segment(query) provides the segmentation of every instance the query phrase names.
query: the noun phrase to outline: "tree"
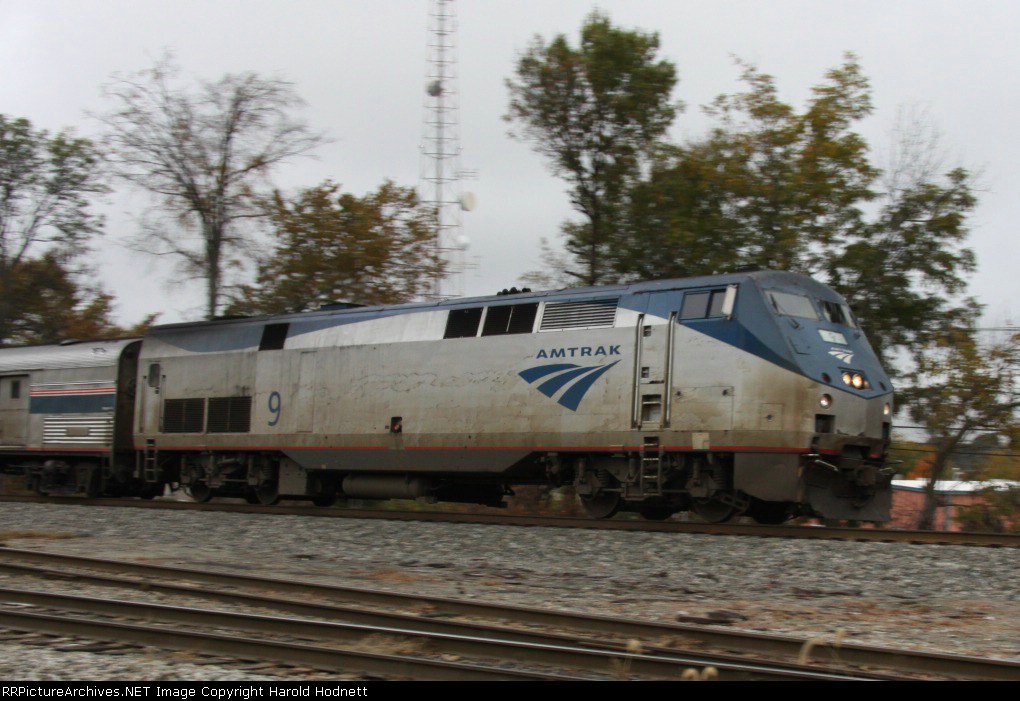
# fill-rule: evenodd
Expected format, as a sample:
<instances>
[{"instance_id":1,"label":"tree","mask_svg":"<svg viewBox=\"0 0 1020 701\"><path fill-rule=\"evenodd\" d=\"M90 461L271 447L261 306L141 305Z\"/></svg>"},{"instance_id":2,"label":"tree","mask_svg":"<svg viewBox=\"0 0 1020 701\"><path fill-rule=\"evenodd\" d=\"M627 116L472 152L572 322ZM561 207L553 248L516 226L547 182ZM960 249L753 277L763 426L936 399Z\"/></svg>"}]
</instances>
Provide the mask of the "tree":
<instances>
[{"instance_id":1,"label":"tree","mask_svg":"<svg viewBox=\"0 0 1020 701\"><path fill-rule=\"evenodd\" d=\"M1009 485L992 485L980 491L981 500L973 504L960 507L956 519L965 531L1020 533L1020 487Z\"/></svg>"},{"instance_id":2,"label":"tree","mask_svg":"<svg viewBox=\"0 0 1020 701\"><path fill-rule=\"evenodd\" d=\"M628 217L611 259L621 279L671 277L727 272L741 265L798 271L822 278L847 298L879 354L888 362L895 347L915 348L942 327L965 316L964 304L952 302L965 289L964 275L974 269L973 253L962 246L967 234L966 217L975 204L969 172L957 167L938 171L937 144L917 138L922 125L903 130L901 157L886 174L871 164L867 145L854 126L871 112L870 88L856 57L848 53L842 65L827 72L801 112L780 100L774 78L742 63L745 92L718 97L706 111L719 122L706 138L660 149L647 178L633 185L628 198Z\"/></svg>"},{"instance_id":3,"label":"tree","mask_svg":"<svg viewBox=\"0 0 1020 701\"><path fill-rule=\"evenodd\" d=\"M6 341L12 344L32 344L53 343L73 339L80 340L128 336L129 332L118 327L111 319L113 297L97 288L80 284L75 280L76 276L56 252L50 251L40 257L21 261L4 291L6 301L17 310L8 323Z\"/></svg>"},{"instance_id":4,"label":"tree","mask_svg":"<svg viewBox=\"0 0 1020 701\"><path fill-rule=\"evenodd\" d=\"M52 137L44 130L36 131L27 119L10 119L0 114L0 345L24 338L19 328L25 324L26 303L33 300L23 298L20 293L26 279L38 280L37 269L68 260L85 252L86 239L101 232L102 218L90 210L90 198L107 191L101 169L101 157L91 142L64 132ZM39 253L47 253L47 259L32 259Z\"/></svg>"},{"instance_id":5,"label":"tree","mask_svg":"<svg viewBox=\"0 0 1020 701\"><path fill-rule=\"evenodd\" d=\"M931 529L936 505L936 482L946 478L952 454L976 431L998 433L1012 441L1020 432L1020 334L1014 334L1007 342L984 347L979 344L972 324L962 324L943 331L920 353L915 356L916 366L909 376L912 385L902 393L902 399L908 406L913 420L925 426L935 448L928 474L925 504L917 527Z\"/></svg>"},{"instance_id":6,"label":"tree","mask_svg":"<svg viewBox=\"0 0 1020 701\"><path fill-rule=\"evenodd\" d=\"M609 280L614 273L603 258L613 245L628 185L640 175L640 165L675 118L679 105L669 100L677 78L673 64L655 58L659 47L658 35L614 28L606 16L594 11L581 28L580 47L572 48L563 34L547 43L538 36L517 62L516 79L506 81L511 97L506 120L518 123L521 131L512 135L532 142L534 149L549 159L552 171L569 182L571 204L585 219L581 222L568 222L564 227L568 250L584 268L569 274L590 285Z\"/></svg>"},{"instance_id":7,"label":"tree","mask_svg":"<svg viewBox=\"0 0 1020 701\"><path fill-rule=\"evenodd\" d=\"M277 191L269 203L269 220L279 236L274 253L259 265L257 286L244 286L229 308L228 313L269 314L310 310L328 302L353 301L365 304L381 304L408 301L428 289L431 279L443 272L444 264L434 245L436 225L434 212L420 204L414 189L398 187L387 180L377 191L360 198L340 191L339 186L328 182L318 187L308 189L289 202Z\"/></svg>"},{"instance_id":8,"label":"tree","mask_svg":"<svg viewBox=\"0 0 1020 701\"><path fill-rule=\"evenodd\" d=\"M830 283L848 300L877 350L889 361L892 348L905 348L916 354L945 328L969 323L971 300L954 301L966 290L965 276L977 268L973 252L964 245L968 234L967 217L977 204L970 172L960 167L945 168L941 163L937 132L926 122L913 120L900 126L895 144L898 150L881 179L878 214L839 250L833 250L824 268Z\"/></svg>"},{"instance_id":9,"label":"tree","mask_svg":"<svg viewBox=\"0 0 1020 701\"><path fill-rule=\"evenodd\" d=\"M116 107L100 119L108 126L112 160L118 176L152 194L174 223L148 227L141 247L151 253L169 253L179 258L186 273L206 279L206 314L210 319L216 315L222 297L224 271L234 255L242 252L247 237L242 221L262 215L257 201L271 169L290 158L308 153L325 140L302 123L291 118L288 112L302 104L290 83L249 73L225 76L216 82L203 82L196 92L187 92L171 85L179 72L167 58L148 70L116 81L105 91ZM198 231L197 239L183 232L189 229Z\"/></svg>"},{"instance_id":10,"label":"tree","mask_svg":"<svg viewBox=\"0 0 1020 701\"><path fill-rule=\"evenodd\" d=\"M819 267L831 245L857 233L860 227L860 205L873 197L869 187L876 174L866 158L867 145L850 127L872 111L868 85L854 56L848 55L843 65L827 72L824 82L815 87L803 113L779 100L774 78L747 64L741 64L747 92L720 96L704 111L719 122L706 139L675 151L673 162L665 161L657 171L666 177L680 177L680 211L704 223L716 224L734 263L809 272ZM708 259L718 265L719 255Z\"/></svg>"}]
</instances>

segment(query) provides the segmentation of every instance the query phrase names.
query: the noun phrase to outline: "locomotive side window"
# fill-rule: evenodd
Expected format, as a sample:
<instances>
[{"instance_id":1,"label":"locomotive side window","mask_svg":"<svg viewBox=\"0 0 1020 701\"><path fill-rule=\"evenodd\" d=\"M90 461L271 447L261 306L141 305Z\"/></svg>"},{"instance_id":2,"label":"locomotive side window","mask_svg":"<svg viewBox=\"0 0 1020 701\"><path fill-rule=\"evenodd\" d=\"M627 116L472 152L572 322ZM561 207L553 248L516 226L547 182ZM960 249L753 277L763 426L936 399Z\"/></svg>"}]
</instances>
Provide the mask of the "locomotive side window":
<instances>
[{"instance_id":1,"label":"locomotive side window","mask_svg":"<svg viewBox=\"0 0 1020 701\"><path fill-rule=\"evenodd\" d=\"M845 305L824 300L820 300L823 315L827 321L834 323L856 328L856 325L850 312L849 308Z\"/></svg>"},{"instance_id":2,"label":"locomotive side window","mask_svg":"<svg viewBox=\"0 0 1020 701\"><path fill-rule=\"evenodd\" d=\"M21 395L21 386L19 380L12 380L10 384L10 399L20 399Z\"/></svg>"},{"instance_id":3,"label":"locomotive side window","mask_svg":"<svg viewBox=\"0 0 1020 701\"><path fill-rule=\"evenodd\" d=\"M680 320L689 320L711 318L716 318L724 316L724 303L726 295L726 289L713 290L685 293L680 315Z\"/></svg>"},{"instance_id":4,"label":"locomotive side window","mask_svg":"<svg viewBox=\"0 0 1020 701\"><path fill-rule=\"evenodd\" d=\"M820 319L818 313L811 301L808 297L802 295L771 290L767 292L773 307L777 313L789 316L816 320Z\"/></svg>"},{"instance_id":5,"label":"locomotive side window","mask_svg":"<svg viewBox=\"0 0 1020 701\"><path fill-rule=\"evenodd\" d=\"M475 307L477 308L459 309L450 310L448 318L444 338L450 338L473 337L477 335L481 319L483 307Z\"/></svg>"},{"instance_id":6,"label":"locomotive side window","mask_svg":"<svg viewBox=\"0 0 1020 701\"><path fill-rule=\"evenodd\" d=\"M482 336L527 333L531 333L533 329L538 307L537 303L489 307L486 316L482 332Z\"/></svg>"},{"instance_id":7,"label":"locomotive side window","mask_svg":"<svg viewBox=\"0 0 1020 701\"><path fill-rule=\"evenodd\" d=\"M277 324L267 324L263 329L262 335L259 347L259 351L270 350L278 350L284 348L289 326L289 323L279 323Z\"/></svg>"}]
</instances>

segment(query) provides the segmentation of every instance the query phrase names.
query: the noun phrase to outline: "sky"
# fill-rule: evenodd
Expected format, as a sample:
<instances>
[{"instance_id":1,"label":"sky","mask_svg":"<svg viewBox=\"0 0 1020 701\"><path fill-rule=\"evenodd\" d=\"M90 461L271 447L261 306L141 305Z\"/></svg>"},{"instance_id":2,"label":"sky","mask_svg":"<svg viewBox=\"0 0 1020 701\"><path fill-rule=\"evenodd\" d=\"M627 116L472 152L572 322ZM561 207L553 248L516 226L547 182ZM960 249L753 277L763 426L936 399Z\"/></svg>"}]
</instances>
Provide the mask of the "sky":
<instances>
[{"instance_id":1,"label":"sky","mask_svg":"<svg viewBox=\"0 0 1020 701\"><path fill-rule=\"evenodd\" d=\"M856 53L873 89L874 113L858 127L871 145L873 162L882 167L900 114L922 112L939 131L947 168L957 164L979 173L979 205L968 223L979 266L968 288L986 307L984 326L1017 324L1017 222L1020 218L1020 142L1015 121L1020 111L1020 3L1015 0L600 0L463 0L456 3L461 167L473 174L461 186L475 196L476 208L463 215L463 233L472 241L465 258L470 265L454 288L470 295L489 294L518 283L522 274L543 267L542 238L558 246L560 223L572 216L565 182L552 176L544 159L527 144L508 137L506 80L535 36L567 35L574 46L585 17L597 7L617 26L660 34L660 56L675 63L680 80L673 96L687 105L668 136L678 142L703 135L711 123L699 109L719 94L739 90L737 57L776 77L780 98L800 108L828 69L840 65L846 51ZM168 50L192 83L247 71L291 81L307 105L294 114L333 139L310 159L295 160L276 170L274 183L289 193L330 180L360 197L389 179L407 187L420 184L429 0L0 0L0 114L27 118L38 128L98 137L101 125L89 116L111 108L100 90L116 74L129 74L150 67ZM116 297L115 317L127 325L155 312L162 323L202 318L203 282L177 283L169 262L132 251L126 244L148 202L144 195L120 187L99 205L107 216L106 234L94 243L93 260L100 283Z\"/></svg>"}]
</instances>

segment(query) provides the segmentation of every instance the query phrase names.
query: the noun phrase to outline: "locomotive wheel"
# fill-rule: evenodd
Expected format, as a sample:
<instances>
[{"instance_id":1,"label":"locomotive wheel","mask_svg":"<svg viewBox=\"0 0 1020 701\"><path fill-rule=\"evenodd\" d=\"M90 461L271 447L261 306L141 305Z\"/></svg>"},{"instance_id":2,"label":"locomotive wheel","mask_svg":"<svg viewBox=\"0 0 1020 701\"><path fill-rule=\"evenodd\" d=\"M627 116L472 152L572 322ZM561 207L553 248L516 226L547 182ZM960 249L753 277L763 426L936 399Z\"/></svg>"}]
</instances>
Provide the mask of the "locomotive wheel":
<instances>
[{"instance_id":1,"label":"locomotive wheel","mask_svg":"<svg viewBox=\"0 0 1020 701\"><path fill-rule=\"evenodd\" d=\"M262 482L255 490L255 494L259 504L268 506L277 504L280 498L278 486L277 482Z\"/></svg>"},{"instance_id":2,"label":"locomotive wheel","mask_svg":"<svg viewBox=\"0 0 1020 701\"><path fill-rule=\"evenodd\" d=\"M27 477L26 484L26 489L35 493L40 496L46 496L46 494L42 489L42 485L41 464L34 462L25 464L24 473Z\"/></svg>"},{"instance_id":3,"label":"locomotive wheel","mask_svg":"<svg viewBox=\"0 0 1020 701\"><path fill-rule=\"evenodd\" d=\"M84 490L87 498L98 498L102 493L102 481L99 467L90 463L83 462L77 463L74 467L75 473L80 482L84 484Z\"/></svg>"},{"instance_id":4,"label":"locomotive wheel","mask_svg":"<svg viewBox=\"0 0 1020 701\"><path fill-rule=\"evenodd\" d=\"M645 520L660 521L667 519L677 512L672 507L664 506L648 506L638 509L638 512Z\"/></svg>"},{"instance_id":5,"label":"locomotive wheel","mask_svg":"<svg viewBox=\"0 0 1020 701\"><path fill-rule=\"evenodd\" d=\"M783 523L791 517L791 512L788 504L784 502L770 502L754 499L746 515L750 516L755 522L765 525L778 525Z\"/></svg>"},{"instance_id":6,"label":"locomotive wheel","mask_svg":"<svg viewBox=\"0 0 1020 701\"><path fill-rule=\"evenodd\" d=\"M587 515L591 518L598 519L609 518L616 514L621 504L622 500L618 493L602 493L596 496L581 496L581 503Z\"/></svg>"},{"instance_id":7,"label":"locomotive wheel","mask_svg":"<svg viewBox=\"0 0 1020 701\"><path fill-rule=\"evenodd\" d=\"M197 484L188 485L185 489L186 493L196 502L203 503L210 501L212 497L212 489L205 483L195 483Z\"/></svg>"},{"instance_id":8,"label":"locomotive wheel","mask_svg":"<svg viewBox=\"0 0 1020 701\"><path fill-rule=\"evenodd\" d=\"M736 515L737 509L731 505L716 499L709 498L707 499L694 499L692 505L694 512L705 521L709 523L720 523L728 521Z\"/></svg>"},{"instance_id":9,"label":"locomotive wheel","mask_svg":"<svg viewBox=\"0 0 1020 701\"><path fill-rule=\"evenodd\" d=\"M144 487L139 494L140 499L150 500L163 495L165 490L164 485L161 483L157 485L152 485Z\"/></svg>"},{"instance_id":10,"label":"locomotive wheel","mask_svg":"<svg viewBox=\"0 0 1020 701\"><path fill-rule=\"evenodd\" d=\"M623 502L620 492L609 491L605 488L612 486L616 481L607 470L601 469L596 472L592 471L588 472L586 478L594 494L580 496L581 504L589 518L600 519L609 518L616 514Z\"/></svg>"},{"instance_id":11,"label":"locomotive wheel","mask_svg":"<svg viewBox=\"0 0 1020 701\"><path fill-rule=\"evenodd\" d=\"M320 507L328 507L334 505L337 500L336 487L334 482L325 479L321 477L316 477L311 484L311 500L314 505Z\"/></svg>"},{"instance_id":12,"label":"locomotive wheel","mask_svg":"<svg viewBox=\"0 0 1020 701\"><path fill-rule=\"evenodd\" d=\"M243 497L246 503L254 505L260 503L255 489L250 487L245 489Z\"/></svg>"}]
</instances>

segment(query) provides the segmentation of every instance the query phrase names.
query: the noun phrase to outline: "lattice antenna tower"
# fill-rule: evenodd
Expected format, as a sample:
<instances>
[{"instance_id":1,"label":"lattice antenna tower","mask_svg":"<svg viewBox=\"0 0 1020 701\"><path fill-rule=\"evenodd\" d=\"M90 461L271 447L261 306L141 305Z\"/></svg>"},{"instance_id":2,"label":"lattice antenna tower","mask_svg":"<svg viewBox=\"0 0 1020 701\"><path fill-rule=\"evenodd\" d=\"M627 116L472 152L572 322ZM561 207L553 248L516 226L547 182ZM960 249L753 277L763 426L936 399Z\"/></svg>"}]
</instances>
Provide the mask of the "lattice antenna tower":
<instances>
[{"instance_id":1,"label":"lattice antenna tower","mask_svg":"<svg viewBox=\"0 0 1020 701\"><path fill-rule=\"evenodd\" d=\"M443 277L437 275L432 281L429 297L458 296L463 294L464 253L469 242L462 230L462 212L473 208L473 197L461 191L459 103L457 76L456 36L457 24L453 0L430 0L427 51L427 71L425 84L423 137L421 147L421 168L419 193L423 203L434 208L437 220L436 248L447 263L446 290Z\"/></svg>"}]
</instances>

